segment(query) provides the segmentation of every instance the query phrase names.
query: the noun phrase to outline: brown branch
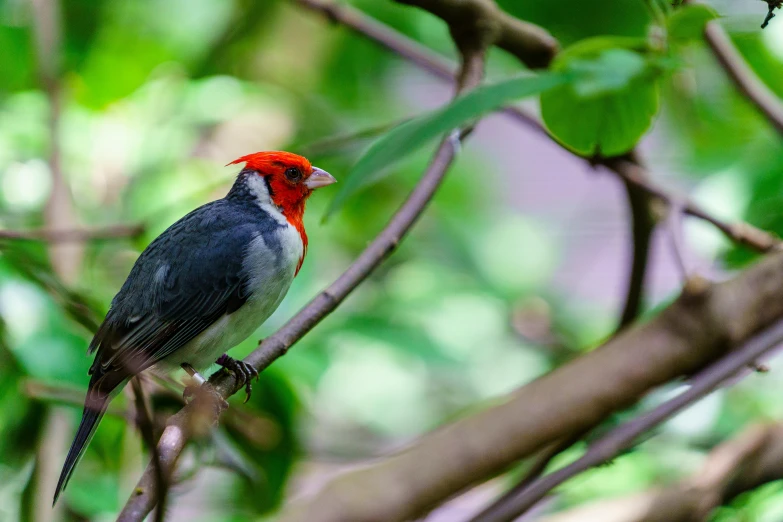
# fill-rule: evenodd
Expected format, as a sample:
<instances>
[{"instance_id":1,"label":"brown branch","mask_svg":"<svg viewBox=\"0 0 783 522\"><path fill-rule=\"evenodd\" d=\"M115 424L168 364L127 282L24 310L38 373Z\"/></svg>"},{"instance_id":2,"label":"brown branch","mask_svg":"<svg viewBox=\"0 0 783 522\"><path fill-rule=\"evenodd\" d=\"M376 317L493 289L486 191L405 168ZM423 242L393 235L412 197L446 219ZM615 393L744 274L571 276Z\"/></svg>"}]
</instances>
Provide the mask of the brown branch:
<instances>
[{"instance_id":1,"label":"brown branch","mask_svg":"<svg viewBox=\"0 0 783 522\"><path fill-rule=\"evenodd\" d=\"M287 352L290 347L329 314L393 252L421 215L439 187L456 155L459 141L471 130L466 129L443 140L425 173L410 195L387 225L344 273L331 285L317 296L273 335L265 339L245 360L261 371ZM216 422L222 410L222 402L237 391L237 380L229 372L218 372L209 379L214 395L211 411L199 399L192 402L171 418L158 444L161 467L170 477L178 458L194 429L193 417L207 417L208 425ZM118 522L142 521L157 503L154 488L154 471L148 466L118 518ZM465 42L461 48L464 58L464 65L458 75L457 95L478 85L483 73L483 58L485 49L482 45L472 46Z\"/></svg>"},{"instance_id":2,"label":"brown branch","mask_svg":"<svg viewBox=\"0 0 783 522\"><path fill-rule=\"evenodd\" d=\"M144 226L140 224L136 225L119 225L97 228L71 229L42 229L22 231L6 230L0 230L0 240L4 239L17 240L36 240L51 243L74 242L82 242L96 240L122 238L136 238L144 232Z\"/></svg>"},{"instance_id":3,"label":"brown branch","mask_svg":"<svg viewBox=\"0 0 783 522\"><path fill-rule=\"evenodd\" d=\"M634 419L618 427L591 445L586 453L576 461L538 480L513 497L505 499L504 503L494 505L480 515L474 518L471 522L508 522L514 520L532 507L554 488L583 471L611 460L624 450L630 447L639 436L665 421L711 392L722 383L735 375L741 370L783 342L783 319L749 339L744 345L701 371L692 380L688 390L658 406L649 412Z\"/></svg>"},{"instance_id":4,"label":"brown branch","mask_svg":"<svg viewBox=\"0 0 783 522\"><path fill-rule=\"evenodd\" d=\"M446 499L505 470L511 464L534 454L554 441L594 427L612 413L628 407L656 386L696 372L746 341L757 332L783 319L783 252L769 255L733 279L702 290L698 293L684 293L651 321L628 328L597 349L564 365L514 392L498 405L457 421L425 435L405 450L369 467L342 475L328 484L313 498L293 507L278 519L283 522L317 519L321 522L356 520L406 520L420 515Z\"/></svg>"},{"instance_id":5,"label":"brown branch","mask_svg":"<svg viewBox=\"0 0 783 522\"><path fill-rule=\"evenodd\" d=\"M161 462L154 431L154 426L148 403L141 380L137 377L131 378L131 384L134 396L134 402L136 413L136 423L143 440L150 452L151 465L154 472L155 486L155 495L158 500L158 505L154 520L157 522L164 522L165 517L166 501L170 483L169 476L165 475Z\"/></svg>"},{"instance_id":6,"label":"brown branch","mask_svg":"<svg viewBox=\"0 0 783 522\"><path fill-rule=\"evenodd\" d=\"M738 495L767 483L783 478L783 424L753 425L735 439L721 444L710 453L700 470L690 477L670 487L648 491L624 497L595 502L544 518L539 522L580 522L584 520L601 520L605 518L602 514L611 513L613 522L691 522L695 520L706 520L715 508L730 501Z\"/></svg>"},{"instance_id":7,"label":"brown branch","mask_svg":"<svg viewBox=\"0 0 783 522\"><path fill-rule=\"evenodd\" d=\"M624 180L624 186L626 190L631 216L632 248L631 267L626 298L617 331L622 330L634 322L641 312L644 290L644 286L648 265L651 240L656 224L650 209L651 198L648 192Z\"/></svg>"}]
</instances>

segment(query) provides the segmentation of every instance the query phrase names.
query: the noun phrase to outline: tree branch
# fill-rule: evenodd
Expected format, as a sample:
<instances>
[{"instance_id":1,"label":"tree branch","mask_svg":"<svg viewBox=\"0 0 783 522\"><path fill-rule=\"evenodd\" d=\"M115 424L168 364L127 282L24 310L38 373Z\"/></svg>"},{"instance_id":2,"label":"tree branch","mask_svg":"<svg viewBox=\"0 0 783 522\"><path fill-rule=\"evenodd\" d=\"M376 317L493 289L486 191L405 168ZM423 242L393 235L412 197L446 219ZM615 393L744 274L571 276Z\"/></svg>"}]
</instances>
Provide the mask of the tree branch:
<instances>
[{"instance_id":1,"label":"tree branch","mask_svg":"<svg viewBox=\"0 0 783 522\"><path fill-rule=\"evenodd\" d=\"M415 518L446 499L503 471L514 462L530 456L555 441L595 426L613 412L626 408L656 386L692 374L746 341L755 333L783 319L783 254L777 253L767 257L732 280L710 287L703 287L699 293L684 293L652 321L628 328L597 349L566 364L511 394L503 403L460 420L421 437L418 441L399 453L361 470L347 473L331 481L313 498L292 507L278 519L283 522L314 520L321 522L372 520L394 521ZM731 355L697 379L691 390L706 390L716 377L724 377L759 356L760 344L753 344ZM677 400L692 399L693 391ZM780 334L781 326L776 326L774 334Z\"/></svg>"},{"instance_id":2,"label":"tree branch","mask_svg":"<svg viewBox=\"0 0 783 522\"><path fill-rule=\"evenodd\" d=\"M4 239L17 240L33 240L42 241L50 243L73 242L82 242L94 240L122 238L134 238L140 236L144 231L144 226L140 224L135 225L120 225L98 228L70 229L41 229L24 231L4 230L0 230L0 240Z\"/></svg>"},{"instance_id":3,"label":"tree branch","mask_svg":"<svg viewBox=\"0 0 783 522\"><path fill-rule=\"evenodd\" d=\"M166 501L170 483L170 477L165 474L162 466L158 449L156 443L154 425L141 380L137 377L131 378L131 384L134 396L134 402L136 413L136 424L142 436L142 439L147 446L150 452L151 464L153 468L155 483L155 494L158 501L158 507L154 518L155 522L164 522L165 517Z\"/></svg>"},{"instance_id":4,"label":"tree branch","mask_svg":"<svg viewBox=\"0 0 783 522\"><path fill-rule=\"evenodd\" d=\"M664 489L657 489L630 496L595 502L544 518L539 522L580 522L584 520L604 520L614 522L691 522L695 520L706 520L715 508L730 501L738 495L767 483L783 478L783 424L753 425L735 439L721 444L712 451L698 472L677 484Z\"/></svg>"},{"instance_id":5,"label":"tree branch","mask_svg":"<svg viewBox=\"0 0 783 522\"><path fill-rule=\"evenodd\" d=\"M648 192L624 179L624 186L626 190L631 216L632 250L631 267L626 298L617 331L621 330L633 323L640 314L643 298L645 281L649 258L649 253L652 236L656 224L651 212L650 205L651 200Z\"/></svg>"},{"instance_id":6,"label":"tree branch","mask_svg":"<svg viewBox=\"0 0 783 522\"><path fill-rule=\"evenodd\" d=\"M265 339L245 360L261 372L277 359L285 354L291 346L330 313L392 253L421 215L440 185L455 157L460 141L470 130L466 129L443 140L425 173L410 195L387 225L344 273L331 285L317 296L273 335ZM161 466L167 475L171 475L177 460L194 428L194 424L216 423L222 409L213 403L211 409L199 400L194 400L170 419L158 445ZM141 521L156 505L154 468L149 464L118 518L118 522ZM456 94L474 87L480 82L483 72L483 57L486 48L482 45L471 45L466 40L460 48L464 58L459 77ZM218 403L236 393L238 383L230 372L216 372L209 381ZM194 418L202 420L194 423Z\"/></svg>"},{"instance_id":7,"label":"tree branch","mask_svg":"<svg viewBox=\"0 0 783 522\"><path fill-rule=\"evenodd\" d=\"M639 436L665 421L711 392L722 383L778 345L783 341L783 318L773 325L748 340L743 346L717 361L697 374L692 380L688 390L658 406L649 412L634 419L618 427L594 443L580 459L538 480L512 498L505 499L504 503L492 506L480 515L474 518L472 522L508 522L514 520L532 507L554 488L578 474L590 468L609 461L631 446Z\"/></svg>"}]
</instances>

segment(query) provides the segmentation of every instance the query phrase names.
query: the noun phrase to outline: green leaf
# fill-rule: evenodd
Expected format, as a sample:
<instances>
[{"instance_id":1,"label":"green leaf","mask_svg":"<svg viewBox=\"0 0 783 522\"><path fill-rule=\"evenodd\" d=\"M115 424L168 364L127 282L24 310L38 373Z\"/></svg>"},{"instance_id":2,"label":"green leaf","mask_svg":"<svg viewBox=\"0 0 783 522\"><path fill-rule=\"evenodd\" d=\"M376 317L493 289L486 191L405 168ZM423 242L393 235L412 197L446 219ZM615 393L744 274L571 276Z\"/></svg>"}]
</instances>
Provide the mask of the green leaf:
<instances>
[{"instance_id":1,"label":"green leaf","mask_svg":"<svg viewBox=\"0 0 783 522\"><path fill-rule=\"evenodd\" d=\"M689 4L679 8L669 17L668 24L668 31L669 39L674 41L683 42L701 39L706 23L719 17L718 13L709 6L698 4Z\"/></svg>"},{"instance_id":2,"label":"green leaf","mask_svg":"<svg viewBox=\"0 0 783 522\"><path fill-rule=\"evenodd\" d=\"M389 166L424 146L431 141L482 115L498 108L514 100L546 91L564 83L567 78L564 74L546 73L540 75L519 77L480 87L457 99L446 107L414 119L395 128L371 145L340 185L340 190L330 205L325 217L331 215L351 196L361 189L382 178L388 171Z\"/></svg>"},{"instance_id":3,"label":"green leaf","mask_svg":"<svg viewBox=\"0 0 783 522\"><path fill-rule=\"evenodd\" d=\"M653 61L640 51L645 50L637 39L600 37L581 42L564 51L553 63L553 70L564 72L574 79L569 84L558 86L541 95L541 110L544 123L555 138L571 150L583 156L605 155L612 156L624 153L631 149L649 128L658 110L659 98L657 79L663 64L658 60Z\"/></svg>"}]
</instances>

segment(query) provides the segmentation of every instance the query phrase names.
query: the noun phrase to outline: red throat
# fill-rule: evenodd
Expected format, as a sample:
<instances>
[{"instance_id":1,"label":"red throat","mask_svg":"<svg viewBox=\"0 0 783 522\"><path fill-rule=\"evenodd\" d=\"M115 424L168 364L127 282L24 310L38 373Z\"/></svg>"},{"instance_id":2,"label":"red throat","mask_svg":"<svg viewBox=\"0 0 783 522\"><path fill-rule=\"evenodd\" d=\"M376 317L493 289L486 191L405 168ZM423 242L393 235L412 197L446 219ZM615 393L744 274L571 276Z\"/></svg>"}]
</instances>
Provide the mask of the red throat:
<instances>
[{"instance_id":1,"label":"red throat","mask_svg":"<svg viewBox=\"0 0 783 522\"><path fill-rule=\"evenodd\" d=\"M297 231L299 233L303 247L302 255L300 258L296 268L295 275L296 276L300 270L303 264L304 258L307 252L308 242L308 238L304 226L303 220L304 208L304 200L299 206L286 208L286 207L280 205L287 220Z\"/></svg>"},{"instance_id":2,"label":"red throat","mask_svg":"<svg viewBox=\"0 0 783 522\"><path fill-rule=\"evenodd\" d=\"M292 186L279 176L271 176L268 178L271 191L272 202L280 209L287 220L299 233L303 246L303 252L296 269L297 275L302 265L307 250L308 240L304 225L303 219L306 201L311 191L302 185Z\"/></svg>"},{"instance_id":3,"label":"red throat","mask_svg":"<svg viewBox=\"0 0 783 522\"><path fill-rule=\"evenodd\" d=\"M287 152L275 151L271 152L261 152L243 156L229 164L245 163L247 168L254 170L267 179L272 201L282 212L288 221L299 233L303 247L303 252L296 268L296 275L301 268L307 250L308 240L304 227L303 218L306 201L312 191L301 183L294 184L287 180L284 173L287 169L294 167L300 170L305 176L309 176L312 171L312 166L306 158Z\"/></svg>"}]
</instances>

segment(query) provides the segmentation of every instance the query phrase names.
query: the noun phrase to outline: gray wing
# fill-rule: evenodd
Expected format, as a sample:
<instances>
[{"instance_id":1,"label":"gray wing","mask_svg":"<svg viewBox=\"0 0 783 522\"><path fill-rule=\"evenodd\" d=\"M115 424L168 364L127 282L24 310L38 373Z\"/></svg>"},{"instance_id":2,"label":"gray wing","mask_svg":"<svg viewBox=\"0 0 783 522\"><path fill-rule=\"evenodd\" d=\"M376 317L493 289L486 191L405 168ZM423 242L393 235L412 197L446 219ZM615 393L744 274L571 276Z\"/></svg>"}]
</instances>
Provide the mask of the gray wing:
<instances>
[{"instance_id":1,"label":"gray wing","mask_svg":"<svg viewBox=\"0 0 783 522\"><path fill-rule=\"evenodd\" d=\"M135 374L154 364L188 343L222 316L240 308L250 296L246 272L242 265L247 246L259 233L265 236L278 225L269 216L264 221L255 211L251 217L222 199L194 211L173 225L144 251L137 261L123 287L114 299L110 310L90 345L89 353L98 350L91 370L91 386L109 374L114 374L106 385L115 387L119 379Z\"/></svg>"}]
</instances>

